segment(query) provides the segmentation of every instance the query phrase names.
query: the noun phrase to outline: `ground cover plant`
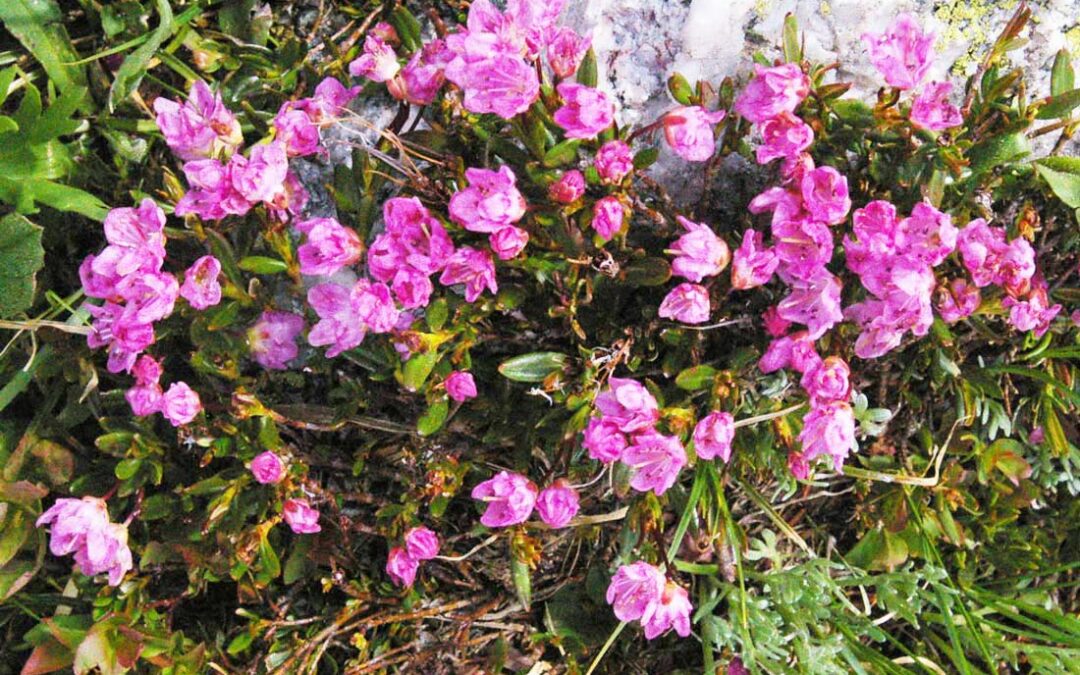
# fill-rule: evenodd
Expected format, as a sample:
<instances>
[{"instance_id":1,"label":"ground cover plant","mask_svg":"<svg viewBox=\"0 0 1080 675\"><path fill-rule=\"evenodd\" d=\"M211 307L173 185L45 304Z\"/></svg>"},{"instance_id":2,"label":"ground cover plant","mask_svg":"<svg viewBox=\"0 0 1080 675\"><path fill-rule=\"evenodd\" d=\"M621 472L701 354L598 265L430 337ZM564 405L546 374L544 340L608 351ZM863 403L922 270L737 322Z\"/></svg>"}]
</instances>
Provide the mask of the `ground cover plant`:
<instances>
[{"instance_id":1,"label":"ground cover plant","mask_svg":"<svg viewBox=\"0 0 1080 675\"><path fill-rule=\"evenodd\" d=\"M417 3L14 2L0 3L6 33L0 58L0 329L0 672L326 673L408 672L1047 673L1080 672L1080 457L1077 426L1079 159L1069 155L1080 103L1070 53L1059 52L1044 92L1011 60L1033 16L1023 3L968 79L931 81L935 36L904 14L862 38L881 85L869 96L854 95L834 64L810 61L792 16L752 69L712 83L669 73L670 108L651 122L621 126L617 101L600 86L591 39L559 21L564 3L529 0ZM672 197L650 170L658 160L677 161L692 180L691 198Z\"/></svg>"}]
</instances>

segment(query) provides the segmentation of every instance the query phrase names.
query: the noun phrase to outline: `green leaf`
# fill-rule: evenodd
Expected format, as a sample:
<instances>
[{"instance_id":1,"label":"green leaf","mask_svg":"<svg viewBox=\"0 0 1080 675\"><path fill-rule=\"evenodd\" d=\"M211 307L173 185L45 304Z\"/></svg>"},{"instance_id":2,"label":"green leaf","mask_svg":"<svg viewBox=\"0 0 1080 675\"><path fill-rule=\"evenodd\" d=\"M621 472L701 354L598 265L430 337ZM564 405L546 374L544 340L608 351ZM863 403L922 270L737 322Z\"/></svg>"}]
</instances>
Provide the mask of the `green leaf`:
<instances>
[{"instance_id":1,"label":"green leaf","mask_svg":"<svg viewBox=\"0 0 1080 675\"><path fill-rule=\"evenodd\" d=\"M1051 73L1051 96L1058 96L1074 88L1074 71L1071 61L1071 55L1067 49L1063 48L1056 53Z\"/></svg>"},{"instance_id":2,"label":"green leaf","mask_svg":"<svg viewBox=\"0 0 1080 675\"><path fill-rule=\"evenodd\" d=\"M415 51L423 46L421 34L421 24L406 7L399 5L391 12L390 22L397 32L403 47L410 52Z\"/></svg>"},{"instance_id":3,"label":"green leaf","mask_svg":"<svg viewBox=\"0 0 1080 675\"><path fill-rule=\"evenodd\" d=\"M789 12L784 18L782 39L783 45L784 60L788 63L798 63L802 61L802 51L799 38L799 34L797 20L794 14Z\"/></svg>"},{"instance_id":4,"label":"green leaf","mask_svg":"<svg viewBox=\"0 0 1080 675\"><path fill-rule=\"evenodd\" d=\"M594 50L591 47L586 53L578 69L576 77L579 83L590 87L596 87L598 82L598 77L597 58Z\"/></svg>"},{"instance_id":5,"label":"green leaf","mask_svg":"<svg viewBox=\"0 0 1080 675\"><path fill-rule=\"evenodd\" d=\"M430 303L427 308L425 314L426 321L431 331L440 331L448 318L449 311L448 304L445 298L438 298Z\"/></svg>"},{"instance_id":6,"label":"green leaf","mask_svg":"<svg viewBox=\"0 0 1080 675\"><path fill-rule=\"evenodd\" d=\"M659 286L668 282L671 277L671 267L668 261L659 257L649 257L632 262L625 268L625 282L631 286Z\"/></svg>"},{"instance_id":7,"label":"green leaf","mask_svg":"<svg viewBox=\"0 0 1080 675\"><path fill-rule=\"evenodd\" d=\"M241 270L256 274L274 274L283 273L288 270L288 265L282 260L275 258L263 256L249 256L240 260L238 265Z\"/></svg>"},{"instance_id":8,"label":"green leaf","mask_svg":"<svg viewBox=\"0 0 1080 675\"><path fill-rule=\"evenodd\" d=\"M712 382L718 371L713 367L706 365L700 365L685 369L676 376L675 382L678 387L688 391L693 391L703 389L709 386Z\"/></svg>"},{"instance_id":9,"label":"green leaf","mask_svg":"<svg viewBox=\"0 0 1080 675\"><path fill-rule=\"evenodd\" d=\"M449 405L447 399L442 398L430 405L417 422L417 431L422 436L430 436L439 430L445 422L449 411Z\"/></svg>"},{"instance_id":10,"label":"green leaf","mask_svg":"<svg viewBox=\"0 0 1080 675\"><path fill-rule=\"evenodd\" d=\"M56 0L1 0L0 5L0 22L41 64L49 78L63 93L83 87L80 103L88 105L91 101L85 96L86 78L85 70L80 66L72 65L79 57L63 25L63 15Z\"/></svg>"},{"instance_id":11,"label":"green leaf","mask_svg":"<svg viewBox=\"0 0 1080 675\"><path fill-rule=\"evenodd\" d=\"M259 552L262 569L262 573L271 579L278 577L281 572L281 567L279 558L275 550L266 537L263 537L260 542Z\"/></svg>"},{"instance_id":12,"label":"green leaf","mask_svg":"<svg viewBox=\"0 0 1080 675\"><path fill-rule=\"evenodd\" d=\"M577 156L577 151L581 141L573 138L562 142L547 150L543 157L542 162L543 166L547 168L553 168L561 166L576 160Z\"/></svg>"},{"instance_id":13,"label":"green leaf","mask_svg":"<svg viewBox=\"0 0 1080 675\"><path fill-rule=\"evenodd\" d=\"M1031 148L1026 135L1021 132L1013 132L988 139L972 147L968 154L971 171L977 175L1021 158L1031 153Z\"/></svg>"},{"instance_id":14,"label":"green leaf","mask_svg":"<svg viewBox=\"0 0 1080 675\"><path fill-rule=\"evenodd\" d=\"M655 146L643 149L636 154L633 159L633 165L636 170L643 170L654 164L659 155L659 148Z\"/></svg>"},{"instance_id":15,"label":"green leaf","mask_svg":"<svg viewBox=\"0 0 1080 675\"><path fill-rule=\"evenodd\" d=\"M0 317L8 317L28 309L32 303L36 282L35 275L44 265L44 251L41 244L42 228L32 223L23 216L16 214L10 214L0 219L0 260L4 260L0 272Z\"/></svg>"},{"instance_id":16,"label":"green leaf","mask_svg":"<svg viewBox=\"0 0 1080 675\"><path fill-rule=\"evenodd\" d=\"M1080 208L1080 158L1070 157L1047 157L1034 162L1035 168L1048 184L1055 195L1070 208Z\"/></svg>"},{"instance_id":17,"label":"green leaf","mask_svg":"<svg viewBox=\"0 0 1080 675\"><path fill-rule=\"evenodd\" d=\"M515 556L511 558L511 571L515 590L519 600L526 611L529 610L531 603L531 583L530 572L527 564L519 560Z\"/></svg>"},{"instance_id":18,"label":"green leaf","mask_svg":"<svg viewBox=\"0 0 1080 675\"><path fill-rule=\"evenodd\" d=\"M526 383L542 382L551 373L561 369L566 365L568 358L565 354L554 352L533 352L508 359L500 364L498 368L500 374L512 381Z\"/></svg>"},{"instance_id":19,"label":"green leaf","mask_svg":"<svg viewBox=\"0 0 1080 675\"><path fill-rule=\"evenodd\" d=\"M1015 485L1019 485L1019 480L1030 477L1033 469L1028 462L1022 458L1023 447L1018 441L1008 438L999 438L984 450L980 458L981 467L985 475L996 468L1011 482Z\"/></svg>"},{"instance_id":20,"label":"green leaf","mask_svg":"<svg viewBox=\"0 0 1080 675\"><path fill-rule=\"evenodd\" d=\"M670 76L667 83L668 89L672 97L679 103L683 105L690 105L693 95L693 90L686 78L681 74L676 72Z\"/></svg>"},{"instance_id":21,"label":"green leaf","mask_svg":"<svg viewBox=\"0 0 1080 675\"><path fill-rule=\"evenodd\" d=\"M34 531L34 518L24 509L10 503L0 503L0 566L6 565L19 551Z\"/></svg>"},{"instance_id":22,"label":"green leaf","mask_svg":"<svg viewBox=\"0 0 1080 675\"><path fill-rule=\"evenodd\" d=\"M440 357L438 350L432 350L413 355L402 367L401 383L409 392L416 392L423 386Z\"/></svg>"},{"instance_id":23,"label":"green leaf","mask_svg":"<svg viewBox=\"0 0 1080 675\"><path fill-rule=\"evenodd\" d=\"M1049 119L1055 119L1067 117L1077 106L1080 106L1080 89L1073 89L1050 97L1047 101L1038 111L1035 115L1036 119L1044 120Z\"/></svg>"},{"instance_id":24,"label":"green leaf","mask_svg":"<svg viewBox=\"0 0 1080 675\"><path fill-rule=\"evenodd\" d=\"M149 63L166 39L173 33L173 13L168 0L156 0L155 4L159 15L159 26L150 34L146 42L133 52L127 56L117 71L112 85L110 89L108 102L110 111L130 96L137 88L147 71Z\"/></svg>"}]
</instances>

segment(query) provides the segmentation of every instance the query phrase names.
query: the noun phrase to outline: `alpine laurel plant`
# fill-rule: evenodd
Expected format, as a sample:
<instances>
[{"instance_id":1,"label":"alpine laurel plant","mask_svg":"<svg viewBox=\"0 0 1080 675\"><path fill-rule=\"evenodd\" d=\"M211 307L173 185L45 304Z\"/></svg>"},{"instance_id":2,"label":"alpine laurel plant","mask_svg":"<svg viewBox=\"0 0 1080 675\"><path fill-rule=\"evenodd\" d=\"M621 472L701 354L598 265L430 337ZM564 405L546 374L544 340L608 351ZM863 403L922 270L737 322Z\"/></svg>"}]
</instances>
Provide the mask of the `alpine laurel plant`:
<instances>
[{"instance_id":1,"label":"alpine laurel plant","mask_svg":"<svg viewBox=\"0 0 1080 675\"><path fill-rule=\"evenodd\" d=\"M26 673L149 670L156 672L536 672L542 662L560 671L657 672L1073 672L1080 661L1078 488L1076 326L1065 309L1080 293L1067 285L1076 269L1080 163L1065 155L1080 101L1068 53L1058 55L1048 92L1032 92L1009 60L1031 15L1023 4L968 80L930 81L936 36L907 14L861 38L881 85L868 101L852 95L833 65L806 60L793 17L785 22L780 55L715 84L670 73L671 109L641 127L621 126L618 101L600 85L590 37L561 24L562 0L473 0L461 14L438 4L421 21L402 3L377 7L329 62L284 71L290 88L246 97L243 82L273 73L265 47L238 59L189 13L162 12L151 54L173 31L199 58L196 72L162 48L169 80L132 79L143 118L134 128L159 148L147 178L103 216L93 249L78 261L79 289L37 318L4 322L30 356L0 395L0 407L18 413L0 427L0 616ZM30 123L25 152L75 130L76 94L64 94L42 115L31 84L2 135ZM661 155L703 178L696 205L677 204L648 171ZM88 212L89 194L12 184L8 201ZM294 58L286 32L272 23L247 38L278 41L283 59ZM749 188L734 195L714 178L737 163ZM372 102L397 111L388 123L367 117ZM58 363L39 364L37 331ZM1031 141L1061 130L1053 148Z\"/></svg>"}]
</instances>

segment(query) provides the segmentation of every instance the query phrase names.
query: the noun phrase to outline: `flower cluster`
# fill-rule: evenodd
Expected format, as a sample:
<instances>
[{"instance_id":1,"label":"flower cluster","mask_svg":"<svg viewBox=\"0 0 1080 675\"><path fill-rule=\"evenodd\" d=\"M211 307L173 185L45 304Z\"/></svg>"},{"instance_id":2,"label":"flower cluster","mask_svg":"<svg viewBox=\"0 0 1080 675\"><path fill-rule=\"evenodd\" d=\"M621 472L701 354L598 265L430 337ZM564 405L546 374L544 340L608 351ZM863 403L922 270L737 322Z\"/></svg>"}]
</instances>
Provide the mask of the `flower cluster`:
<instances>
[{"instance_id":1,"label":"flower cluster","mask_svg":"<svg viewBox=\"0 0 1080 675\"><path fill-rule=\"evenodd\" d=\"M115 586L120 584L124 576L133 566L133 558L127 543L128 533L126 524L110 522L106 501L90 496L80 499L60 498L36 520L36 526L51 525L50 550L56 556L74 554L75 563L80 572L88 576L108 573L108 584Z\"/></svg>"},{"instance_id":2,"label":"flower cluster","mask_svg":"<svg viewBox=\"0 0 1080 675\"><path fill-rule=\"evenodd\" d=\"M719 275L727 266L731 258L729 247L708 225L691 221L681 216L677 216L678 222L687 230L672 246L668 253L676 256L672 263L672 272L687 279L693 283L681 283L668 293L659 308L659 316L689 324L698 324L708 321L711 309L708 289L699 283L705 278Z\"/></svg>"},{"instance_id":3,"label":"flower cluster","mask_svg":"<svg viewBox=\"0 0 1080 675\"><path fill-rule=\"evenodd\" d=\"M386 571L393 581L402 586L409 587L413 585L421 562L435 558L438 554L440 544L436 533L426 527L421 526L410 529L405 535L404 546L396 546L389 551L386 567Z\"/></svg>"},{"instance_id":4,"label":"flower cluster","mask_svg":"<svg viewBox=\"0 0 1080 675\"><path fill-rule=\"evenodd\" d=\"M621 566L612 578L606 594L606 600L612 606L615 616L621 621L638 621L644 629L646 638L651 640L673 629L680 637L688 637L690 633L690 614L693 608L686 590L666 577L660 569L646 562L641 561Z\"/></svg>"},{"instance_id":5,"label":"flower cluster","mask_svg":"<svg viewBox=\"0 0 1080 675\"><path fill-rule=\"evenodd\" d=\"M563 479L557 480L539 492L533 482L520 474L501 471L492 478L478 484L472 491L471 498L488 504L480 520L486 527L505 527L526 522L535 508L544 523L555 529L567 526L579 510L579 499L576 490Z\"/></svg>"}]
</instances>

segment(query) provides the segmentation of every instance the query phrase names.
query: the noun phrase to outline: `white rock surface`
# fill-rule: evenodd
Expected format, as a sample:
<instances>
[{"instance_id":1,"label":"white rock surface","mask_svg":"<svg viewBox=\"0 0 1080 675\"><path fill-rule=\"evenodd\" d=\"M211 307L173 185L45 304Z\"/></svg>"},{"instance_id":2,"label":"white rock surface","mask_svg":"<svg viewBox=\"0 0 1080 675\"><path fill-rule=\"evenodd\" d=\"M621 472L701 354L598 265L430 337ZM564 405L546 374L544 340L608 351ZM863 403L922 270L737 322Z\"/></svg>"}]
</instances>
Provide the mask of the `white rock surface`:
<instances>
[{"instance_id":1,"label":"white rock surface","mask_svg":"<svg viewBox=\"0 0 1080 675\"><path fill-rule=\"evenodd\" d=\"M620 101L619 121L623 124L647 124L673 104L666 91L667 76L679 71L692 82L700 78L717 84L728 75L744 81L751 69L753 53L760 51L769 59L779 56L778 46L785 14L794 13L804 36L806 57L817 62L840 62L837 79L855 84L850 96L870 97L882 81L870 63L859 36L866 32L881 32L899 13L908 12L937 34L936 57L931 78L953 80L959 93L964 78L975 71L979 60L1018 6L1017 0L714 0L587 0L569 3L563 20L581 32L591 31L603 87ZM1080 0L1036 0L1030 3L1034 17L1023 35L1030 41L1023 49L1012 53L1014 61L1029 72L1029 97L1048 95L1049 70L1056 52L1065 45L1080 57ZM694 184L684 163L677 162L664 152L653 173L678 195Z\"/></svg>"}]
</instances>

